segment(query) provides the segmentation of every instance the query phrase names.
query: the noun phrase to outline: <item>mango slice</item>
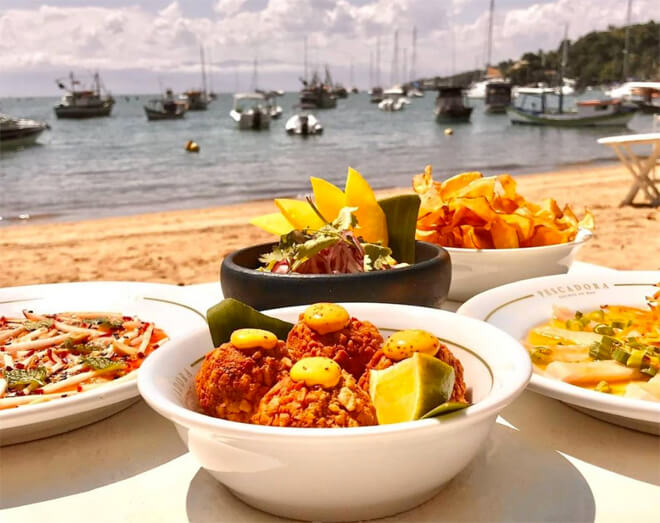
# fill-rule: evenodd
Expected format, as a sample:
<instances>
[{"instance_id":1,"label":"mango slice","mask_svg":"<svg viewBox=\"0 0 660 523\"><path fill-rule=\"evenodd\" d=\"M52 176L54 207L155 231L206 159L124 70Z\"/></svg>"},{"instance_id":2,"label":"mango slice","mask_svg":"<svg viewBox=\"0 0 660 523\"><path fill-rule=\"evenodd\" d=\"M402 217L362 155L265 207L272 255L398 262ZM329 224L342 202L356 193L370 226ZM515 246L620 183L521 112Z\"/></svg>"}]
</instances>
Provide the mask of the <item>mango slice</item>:
<instances>
[{"instance_id":1,"label":"mango slice","mask_svg":"<svg viewBox=\"0 0 660 523\"><path fill-rule=\"evenodd\" d=\"M291 199L275 199L275 203L280 210L282 214L294 229L310 229L317 230L324 226L325 224L312 208L307 201Z\"/></svg>"},{"instance_id":2,"label":"mango slice","mask_svg":"<svg viewBox=\"0 0 660 523\"><path fill-rule=\"evenodd\" d=\"M346 197L343 191L329 182L321 178L311 177L310 179L314 195L315 204L325 219L330 222L334 220L338 215L340 210L346 206Z\"/></svg>"},{"instance_id":3,"label":"mango slice","mask_svg":"<svg viewBox=\"0 0 660 523\"><path fill-rule=\"evenodd\" d=\"M256 226L269 233L279 236L285 235L294 229L294 226L279 212L273 213L256 217L250 220L251 224Z\"/></svg>"},{"instance_id":4,"label":"mango slice","mask_svg":"<svg viewBox=\"0 0 660 523\"><path fill-rule=\"evenodd\" d=\"M363 237L367 242L374 243L380 242L384 246L388 246L388 238L387 219L383 210L378 203L372 189L360 173L349 167L348 172L345 189L346 199L346 205L352 207L357 207L358 209L354 214L358 221L358 227L357 234Z\"/></svg>"}]
</instances>

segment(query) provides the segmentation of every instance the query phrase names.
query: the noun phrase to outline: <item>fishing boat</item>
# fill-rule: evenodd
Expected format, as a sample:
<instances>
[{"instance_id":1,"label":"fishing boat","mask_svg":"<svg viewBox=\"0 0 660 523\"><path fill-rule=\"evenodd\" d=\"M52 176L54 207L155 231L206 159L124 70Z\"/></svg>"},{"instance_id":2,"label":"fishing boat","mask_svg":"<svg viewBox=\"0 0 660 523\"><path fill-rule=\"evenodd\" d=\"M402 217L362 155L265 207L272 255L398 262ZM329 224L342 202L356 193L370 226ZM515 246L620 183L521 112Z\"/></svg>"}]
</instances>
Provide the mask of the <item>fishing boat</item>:
<instances>
[{"instance_id":1,"label":"fishing boat","mask_svg":"<svg viewBox=\"0 0 660 523\"><path fill-rule=\"evenodd\" d=\"M394 87L396 88L389 89L383 92L384 99L377 105L380 110L391 112L403 110L411 101L406 97L403 89L399 87Z\"/></svg>"},{"instance_id":2,"label":"fishing boat","mask_svg":"<svg viewBox=\"0 0 660 523\"><path fill-rule=\"evenodd\" d=\"M516 124L544 125L549 126L574 127L611 126L625 126L633 117L638 108L624 104L620 99L596 100L588 100L577 102L575 108L564 109L564 97L561 90L546 88L539 91L538 87L521 91L514 104L507 109L511 123Z\"/></svg>"},{"instance_id":3,"label":"fishing boat","mask_svg":"<svg viewBox=\"0 0 660 523\"><path fill-rule=\"evenodd\" d=\"M0 148L11 148L24 146L34 144L43 131L49 128L48 124L31 119L19 118L15 118L4 114L0 114Z\"/></svg>"},{"instance_id":4,"label":"fishing boat","mask_svg":"<svg viewBox=\"0 0 660 523\"><path fill-rule=\"evenodd\" d=\"M68 87L61 78L55 81L59 87L67 91L59 103L54 109L57 118L79 119L110 116L115 100L109 93L102 94L103 87L98 72L93 75L93 86L88 89L80 89L76 87L81 85L80 81L76 79L71 72L69 76L70 85Z\"/></svg>"},{"instance_id":5,"label":"fishing boat","mask_svg":"<svg viewBox=\"0 0 660 523\"><path fill-rule=\"evenodd\" d=\"M187 110L194 111L202 111L207 109L211 99L207 91L206 80L206 74L204 54L204 48L200 45L200 61L201 67L202 85L201 89L190 89L184 92L180 97L181 100L186 102L187 106Z\"/></svg>"},{"instance_id":6,"label":"fishing boat","mask_svg":"<svg viewBox=\"0 0 660 523\"><path fill-rule=\"evenodd\" d=\"M373 103L379 103L383 101L384 95L382 87L373 87L370 92L370 102Z\"/></svg>"},{"instance_id":7,"label":"fishing boat","mask_svg":"<svg viewBox=\"0 0 660 523\"><path fill-rule=\"evenodd\" d=\"M333 92L332 84L328 69L326 68L326 77L325 81L321 81L317 73L314 72L309 82L303 80L303 88L300 94L300 106L304 109L326 109L335 108L337 104L337 98Z\"/></svg>"},{"instance_id":8,"label":"fishing boat","mask_svg":"<svg viewBox=\"0 0 660 523\"><path fill-rule=\"evenodd\" d=\"M338 98L347 98L348 96L348 91L342 84L336 83L332 91L334 95Z\"/></svg>"},{"instance_id":9,"label":"fishing boat","mask_svg":"<svg viewBox=\"0 0 660 523\"><path fill-rule=\"evenodd\" d=\"M286 134L304 136L321 134L323 132L323 128L320 122L313 114L305 113L297 113L288 119L285 125Z\"/></svg>"},{"instance_id":10,"label":"fishing boat","mask_svg":"<svg viewBox=\"0 0 660 523\"><path fill-rule=\"evenodd\" d=\"M167 89L165 95L160 98L149 100L144 108L147 118L150 121L169 120L180 119L184 117L186 110L187 104L184 102L175 98L171 89Z\"/></svg>"},{"instance_id":11,"label":"fishing boat","mask_svg":"<svg viewBox=\"0 0 660 523\"><path fill-rule=\"evenodd\" d=\"M434 113L437 122L469 122L473 107L466 105L464 99L464 88L459 86L442 86L438 88L438 93L435 104Z\"/></svg>"},{"instance_id":12,"label":"fishing boat","mask_svg":"<svg viewBox=\"0 0 660 523\"><path fill-rule=\"evenodd\" d=\"M506 109L511 103L512 96L511 98L512 84L505 82L489 82L486 86L486 92L485 101L486 111L492 113L506 113Z\"/></svg>"},{"instance_id":13,"label":"fishing boat","mask_svg":"<svg viewBox=\"0 0 660 523\"><path fill-rule=\"evenodd\" d=\"M271 116L269 108L264 94L257 92L239 93L234 95L233 109L230 112L230 117L237 123L239 130L257 130L268 129L270 126Z\"/></svg>"}]
</instances>

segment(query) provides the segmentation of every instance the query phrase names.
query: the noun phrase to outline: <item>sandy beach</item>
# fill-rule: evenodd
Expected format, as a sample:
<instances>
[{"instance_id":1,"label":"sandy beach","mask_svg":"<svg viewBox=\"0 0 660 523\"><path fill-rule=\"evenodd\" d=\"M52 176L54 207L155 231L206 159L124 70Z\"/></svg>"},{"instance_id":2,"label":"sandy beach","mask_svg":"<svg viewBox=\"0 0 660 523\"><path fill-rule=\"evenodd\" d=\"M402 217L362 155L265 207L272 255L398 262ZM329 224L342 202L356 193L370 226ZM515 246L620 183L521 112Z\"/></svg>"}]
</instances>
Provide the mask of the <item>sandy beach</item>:
<instances>
[{"instance_id":1,"label":"sandy beach","mask_svg":"<svg viewBox=\"0 0 660 523\"><path fill-rule=\"evenodd\" d=\"M273 239L270 235L249 225L250 217L274 211L274 204L269 200L205 209L176 211L66 223L23 224L0 228L0 286L94 280L125 280L187 284L217 280L221 259L235 249ZM518 176L519 192L532 201L552 196L562 205L566 202L581 215L585 207L591 209L596 219L596 235L579 253L578 259L619 269L660 270L660 209L647 207L617 207L631 183L631 175L621 166L596 167L582 164L558 172ZM378 192L382 195L407 192L409 187Z\"/></svg>"}]
</instances>

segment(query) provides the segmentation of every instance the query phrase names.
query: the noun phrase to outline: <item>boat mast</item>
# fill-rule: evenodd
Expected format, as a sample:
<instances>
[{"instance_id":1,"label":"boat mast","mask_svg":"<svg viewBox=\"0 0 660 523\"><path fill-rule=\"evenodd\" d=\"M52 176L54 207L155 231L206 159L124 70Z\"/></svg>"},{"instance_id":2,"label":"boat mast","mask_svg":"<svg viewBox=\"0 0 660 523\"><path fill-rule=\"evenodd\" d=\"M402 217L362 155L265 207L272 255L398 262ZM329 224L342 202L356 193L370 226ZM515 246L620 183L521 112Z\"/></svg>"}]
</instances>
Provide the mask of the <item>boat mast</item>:
<instances>
[{"instance_id":1,"label":"boat mast","mask_svg":"<svg viewBox=\"0 0 660 523\"><path fill-rule=\"evenodd\" d=\"M370 89L374 86L373 61L373 52L374 51L370 50L369 55L369 89Z\"/></svg>"},{"instance_id":2,"label":"boat mast","mask_svg":"<svg viewBox=\"0 0 660 523\"><path fill-rule=\"evenodd\" d=\"M204 54L204 50L202 45L200 45L200 58L201 62L202 84L202 91L205 97L206 97L206 91L207 93L206 84L206 74L205 67Z\"/></svg>"},{"instance_id":3,"label":"boat mast","mask_svg":"<svg viewBox=\"0 0 660 523\"><path fill-rule=\"evenodd\" d=\"M408 83L407 64L407 48L403 47L403 56L402 77L402 83L405 83L404 84Z\"/></svg>"},{"instance_id":4,"label":"boat mast","mask_svg":"<svg viewBox=\"0 0 660 523\"><path fill-rule=\"evenodd\" d=\"M412 50L411 63L409 75L411 81L414 82L415 80L416 56L416 52L417 30L415 25L412 32Z\"/></svg>"},{"instance_id":5,"label":"boat mast","mask_svg":"<svg viewBox=\"0 0 660 523\"><path fill-rule=\"evenodd\" d=\"M211 50L209 50L209 76L210 92L213 93L214 91L214 87L213 83L214 75L213 63L212 54Z\"/></svg>"},{"instance_id":6,"label":"boat mast","mask_svg":"<svg viewBox=\"0 0 660 523\"><path fill-rule=\"evenodd\" d=\"M632 4L632 0L628 0L627 11L626 23L625 36L625 42L623 62L623 78L624 82L627 81L629 74L629 54L630 32L631 18Z\"/></svg>"},{"instance_id":7,"label":"boat mast","mask_svg":"<svg viewBox=\"0 0 660 523\"><path fill-rule=\"evenodd\" d=\"M568 52L568 22L565 25L564 37L562 43L562 57L560 65L559 92L559 114L563 113L563 85L564 81L565 69L567 64Z\"/></svg>"},{"instance_id":8,"label":"boat mast","mask_svg":"<svg viewBox=\"0 0 660 523\"><path fill-rule=\"evenodd\" d=\"M488 73L488 69L491 65L492 53L492 42L493 30L494 8L494 0L490 0L489 20L488 31L487 51L486 68L486 76Z\"/></svg>"},{"instance_id":9,"label":"boat mast","mask_svg":"<svg viewBox=\"0 0 660 523\"><path fill-rule=\"evenodd\" d=\"M307 40L307 36L305 36L304 39L304 65L303 80L305 85L307 84L308 76L308 55Z\"/></svg>"},{"instance_id":10,"label":"boat mast","mask_svg":"<svg viewBox=\"0 0 660 523\"><path fill-rule=\"evenodd\" d=\"M377 38L376 57L376 85L380 87L381 82L380 73L380 34Z\"/></svg>"},{"instance_id":11,"label":"boat mast","mask_svg":"<svg viewBox=\"0 0 660 523\"><path fill-rule=\"evenodd\" d=\"M390 74L390 83L392 86L396 84L398 79L398 56L399 52L398 47L398 29L396 29L394 33L394 46L392 64L392 68Z\"/></svg>"}]
</instances>

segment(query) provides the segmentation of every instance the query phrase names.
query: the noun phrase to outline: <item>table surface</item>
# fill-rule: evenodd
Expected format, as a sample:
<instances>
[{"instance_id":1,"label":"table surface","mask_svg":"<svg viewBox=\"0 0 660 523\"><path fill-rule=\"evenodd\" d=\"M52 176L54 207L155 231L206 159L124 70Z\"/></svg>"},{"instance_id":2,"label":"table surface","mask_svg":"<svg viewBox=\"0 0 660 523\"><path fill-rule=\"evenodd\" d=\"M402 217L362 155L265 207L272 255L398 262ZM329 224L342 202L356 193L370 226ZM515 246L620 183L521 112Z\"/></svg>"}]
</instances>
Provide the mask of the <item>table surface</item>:
<instances>
[{"instance_id":1,"label":"table surface","mask_svg":"<svg viewBox=\"0 0 660 523\"><path fill-rule=\"evenodd\" d=\"M486 444L472 463L432 500L410 511L385 520L406 522L463 521L658 521L658 502L660 498L660 438L612 425L590 417L556 401L528 391L502 412ZM197 464L181 442L172 424L151 410L141 399L125 410L105 420L65 434L0 449L0 519L3 523L40 521L57 522L118 521L133 522L266 522L282 520L248 507L234 497ZM181 290L197 308L204 308L218 301L219 283L190 286ZM590 274L610 269L577 262L570 272ZM455 310L458 304L448 303L444 308Z\"/></svg>"},{"instance_id":2,"label":"table surface","mask_svg":"<svg viewBox=\"0 0 660 523\"><path fill-rule=\"evenodd\" d=\"M640 144L651 143L660 141L660 132L653 133L633 134L607 137L601 138L596 141L601 144Z\"/></svg>"}]
</instances>

